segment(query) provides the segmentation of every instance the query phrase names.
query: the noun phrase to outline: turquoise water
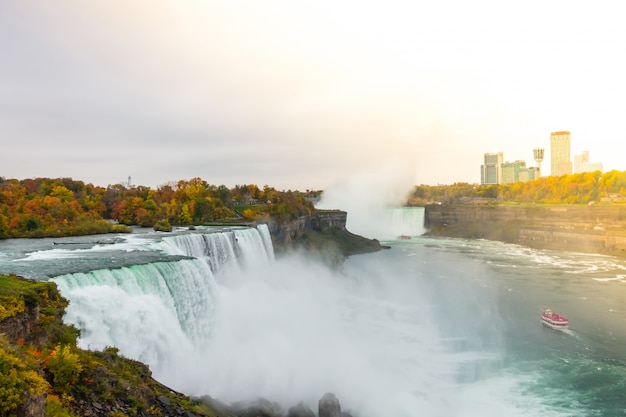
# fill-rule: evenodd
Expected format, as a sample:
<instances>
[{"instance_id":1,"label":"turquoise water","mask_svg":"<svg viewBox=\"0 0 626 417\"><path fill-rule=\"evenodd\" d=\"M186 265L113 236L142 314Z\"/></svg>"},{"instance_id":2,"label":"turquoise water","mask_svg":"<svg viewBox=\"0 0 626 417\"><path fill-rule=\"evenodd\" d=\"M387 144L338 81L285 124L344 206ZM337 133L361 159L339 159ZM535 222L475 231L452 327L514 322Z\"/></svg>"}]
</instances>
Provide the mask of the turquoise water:
<instances>
[{"instance_id":1,"label":"turquoise water","mask_svg":"<svg viewBox=\"0 0 626 417\"><path fill-rule=\"evenodd\" d=\"M334 392L344 408L363 416L626 416L626 262L614 258L586 254L540 251L496 242L430 238L415 235L408 240L392 238L407 229L397 225L384 243L390 250L350 257L339 271L333 271L300 253L275 259L265 230L218 231L219 235L205 236L211 230L180 231L173 236L147 232L119 237L120 243L102 246L86 236L81 244L55 245L49 240L0 241L0 272L14 271L57 282L70 303L65 319L82 328L81 346L92 350L115 344L126 355L149 363L155 377L173 388L194 395L208 394L227 402L265 397L288 407L303 399L315 410L323 393ZM548 306L570 318L570 330L556 331L539 324L540 312Z\"/></svg>"},{"instance_id":2,"label":"turquoise water","mask_svg":"<svg viewBox=\"0 0 626 417\"><path fill-rule=\"evenodd\" d=\"M500 357L491 367L475 367L460 378L466 383L503 379L513 385L519 397L510 399L531 414L539 408L547 415L626 416L626 281L623 274L626 264L623 260L597 255L542 251L497 242L417 238L407 242L395 242L394 248L420 265L415 275L437 293L432 298L448 299L439 305L458 317L441 325L442 331L452 337L465 334L466 342L475 346L493 346ZM565 331L553 330L539 324L539 313L548 306L570 318L570 329ZM395 255L381 253L383 257Z\"/></svg>"}]
</instances>

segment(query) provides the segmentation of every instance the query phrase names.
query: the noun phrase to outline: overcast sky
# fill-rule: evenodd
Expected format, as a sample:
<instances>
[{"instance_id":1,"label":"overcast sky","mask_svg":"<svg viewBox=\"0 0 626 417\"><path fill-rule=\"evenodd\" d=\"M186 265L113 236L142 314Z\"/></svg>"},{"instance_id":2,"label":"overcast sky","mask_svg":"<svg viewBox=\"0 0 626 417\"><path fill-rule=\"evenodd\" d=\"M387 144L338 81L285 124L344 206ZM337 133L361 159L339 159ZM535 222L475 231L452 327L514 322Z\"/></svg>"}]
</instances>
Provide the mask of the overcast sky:
<instances>
[{"instance_id":1,"label":"overcast sky","mask_svg":"<svg viewBox=\"0 0 626 417\"><path fill-rule=\"evenodd\" d=\"M170 181L200 177L215 185L266 184L282 189L326 189L355 176L384 177L404 184L478 182L484 152L504 152L505 160L525 160L532 167L532 147L546 147L543 173L549 173L549 132L571 130L572 156L588 149L592 161L602 162L606 170L626 170L626 30L620 1L458 1L224 0L5 0L0 3L0 175L6 178L69 177L104 186L132 179L133 183L155 187Z\"/></svg>"}]
</instances>

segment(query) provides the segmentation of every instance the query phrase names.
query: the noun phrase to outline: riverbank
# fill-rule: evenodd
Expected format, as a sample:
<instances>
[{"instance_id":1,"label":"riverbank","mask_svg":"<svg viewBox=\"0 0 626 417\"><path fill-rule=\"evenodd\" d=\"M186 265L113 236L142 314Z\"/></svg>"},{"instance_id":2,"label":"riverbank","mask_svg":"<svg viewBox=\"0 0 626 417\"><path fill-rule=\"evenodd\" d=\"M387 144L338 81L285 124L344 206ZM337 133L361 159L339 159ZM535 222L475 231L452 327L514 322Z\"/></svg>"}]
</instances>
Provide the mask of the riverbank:
<instances>
[{"instance_id":1,"label":"riverbank","mask_svg":"<svg viewBox=\"0 0 626 417\"><path fill-rule=\"evenodd\" d=\"M426 236L437 236L495 240L523 245L535 248L584 252L626 257L626 206L618 205L604 206L580 205L472 205L450 204L452 205L430 205L425 207L425 218Z\"/></svg>"}]
</instances>

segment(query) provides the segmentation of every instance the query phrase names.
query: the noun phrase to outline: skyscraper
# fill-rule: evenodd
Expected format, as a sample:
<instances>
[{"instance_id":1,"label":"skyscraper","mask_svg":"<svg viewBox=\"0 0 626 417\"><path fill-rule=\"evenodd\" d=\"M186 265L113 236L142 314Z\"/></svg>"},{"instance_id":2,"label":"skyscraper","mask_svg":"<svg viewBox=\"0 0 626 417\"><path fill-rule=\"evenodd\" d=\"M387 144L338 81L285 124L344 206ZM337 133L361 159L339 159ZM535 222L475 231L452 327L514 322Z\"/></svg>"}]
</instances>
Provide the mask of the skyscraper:
<instances>
[{"instance_id":1,"label":"skyscraper","mask_svg":"<svg viewBox=\"0 0 626 417\"><path fill-rule=\"evenodd\" d=\"M559 131L557 132L552 132L550 137L551 147L551 175L558 176L569 174L572 174L572 165L570 153L570 131Z\"/></svg>"},{"instance_id":2,"label":"skyscraper","mask_svg":"<svg viewBox=\"0 0 626 417\"><path fill-rule=\"evenodd\" d=\"M574 155L574 173L580 173L585 172L583 168L584 164L589 162L589 153L588 151L584 151L580 154L576 155Z\"/></svg>"},{"instance_id":3,"label":"skyscraper","mask_svg":"<svg viewBox=\"0 0 626 417\"><path fill-rule=\"evenodd\" d=\"M603 172L603 166L601 162L590 162L589 157L589 151L583 151L582 153L574 156L574 173L578 173L599 171Z\"/></svg>"},{"instance_id":4,"label":"skyscraper","mask_svg":"<svg viewBox=\"0 0 626 417\"><path fill-rule=\"evenodd\" d=\"M481 167L481 184L500 184L502 176L501 167L503 160L503 152L497 153L484 153L484 163Z\"/></svg>"},{"instance_id":5,"label":"skyscraper","mask_svg":"<svg viewBox=\"0 0 626 417\"><path fill-rule=\"evenodd\" d=\"M501 173L502 171L501 183L504 184L516 182L520 181L519 176L521 171L528 171L526 167L525 161L518 160L514 162L506 162L501 164Z\"/></svg>"}]
</instances>

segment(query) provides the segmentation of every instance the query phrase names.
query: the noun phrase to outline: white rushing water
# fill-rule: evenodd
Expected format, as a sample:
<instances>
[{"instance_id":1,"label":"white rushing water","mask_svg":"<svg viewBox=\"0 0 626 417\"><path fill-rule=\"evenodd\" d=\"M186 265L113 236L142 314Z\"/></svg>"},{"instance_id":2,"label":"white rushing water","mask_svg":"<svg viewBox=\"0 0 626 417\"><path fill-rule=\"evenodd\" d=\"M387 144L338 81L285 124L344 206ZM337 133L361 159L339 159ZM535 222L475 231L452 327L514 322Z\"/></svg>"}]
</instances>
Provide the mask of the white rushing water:
<instances>
[{"instance_id":1,"label":"white rushing water","mask_svg":"<svg viewBox=\"0 0 626 417\"><path fill-rule=\"evenodd\" d=\"M385 241L392 249L349 258L339 270L332 270L300 253L275 259L267 228L241 229L211 233L200 231L166 235L134 236L127 238L128 257L143 259L136 254L153 254L148 263L62 274L53 279L70 302L65 319L82 329L81 347L95 349L116 345L124 355L148 363L155 377L170 387L192 395L207 394L226 402L266 398L279 403L286 409L302 400L317 411L317 401L328 391L336 394L344 408L359 416L553 416L620 415L626 404L617 398L626 379L620 351L624 341L621 327L603 327L607 316L625 321L623 305L611 298L619 289L624 263L613 258L537 251L495 242L419 238ZM538 312L547 305L565 308L576 325L567 333L545 331L538 322ZM407 235L423 212L417 210L402 216L391 215L387 222L399 226L388 235ZM55 257L55 253L42 248L21 255L22 259ZM57 252L66 263L77 262L75 256ZM585 315L576 315L576 307L584 302ZM164 261L152 261L155 252L162 253ZM105 261L108 252L94 248ZM170 261L172 255L186 258Z\"/></svg>"}]
</instances>

